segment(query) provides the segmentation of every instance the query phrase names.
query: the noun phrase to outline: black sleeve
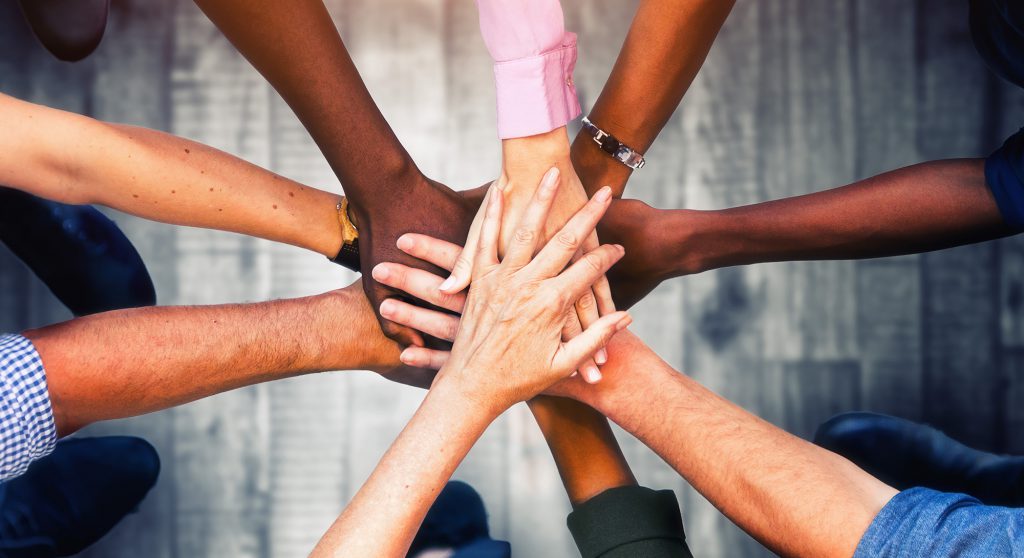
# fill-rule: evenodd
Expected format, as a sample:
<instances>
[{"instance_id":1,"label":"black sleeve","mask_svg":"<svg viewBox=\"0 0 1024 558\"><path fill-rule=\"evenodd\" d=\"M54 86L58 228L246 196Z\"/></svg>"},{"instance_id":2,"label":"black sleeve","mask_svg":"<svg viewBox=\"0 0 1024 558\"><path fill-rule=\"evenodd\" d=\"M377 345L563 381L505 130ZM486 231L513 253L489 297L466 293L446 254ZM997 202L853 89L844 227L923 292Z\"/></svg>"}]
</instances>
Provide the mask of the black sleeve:
<instances>
[{"instance_id":1,"label":"black sleeve","mask_svg":"<svg viewBox=\"0 0 1024 558\"><path fill-rule=\"evenodd\" d=\"M609 489L578 506L568 517L567 521L569 529L583 558L621 558L676 557L693 558L686 543L681 516L674 492L670 490L657 491L639 486L629 486Z\"/></svg>"}]
</instances>

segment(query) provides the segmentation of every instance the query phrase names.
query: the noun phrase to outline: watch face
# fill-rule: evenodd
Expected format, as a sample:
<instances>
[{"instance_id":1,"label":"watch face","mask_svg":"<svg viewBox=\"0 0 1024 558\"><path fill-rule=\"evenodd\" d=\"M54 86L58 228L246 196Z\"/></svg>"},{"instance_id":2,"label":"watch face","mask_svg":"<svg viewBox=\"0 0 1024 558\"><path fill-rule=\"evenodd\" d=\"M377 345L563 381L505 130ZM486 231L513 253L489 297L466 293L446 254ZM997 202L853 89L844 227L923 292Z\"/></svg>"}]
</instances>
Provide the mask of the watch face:
<instances>
[{"instance_id":1,"label":"watch face","mask_svg":"<svg viewBox=\"0 0 1024 558\"><path fill-rule=\"evenodd\" d=\"M602 140L600 145L602 150L614 156L622 149L623 145L612 136L608 135L601 139Z\"/></svg>"}]
</instances>

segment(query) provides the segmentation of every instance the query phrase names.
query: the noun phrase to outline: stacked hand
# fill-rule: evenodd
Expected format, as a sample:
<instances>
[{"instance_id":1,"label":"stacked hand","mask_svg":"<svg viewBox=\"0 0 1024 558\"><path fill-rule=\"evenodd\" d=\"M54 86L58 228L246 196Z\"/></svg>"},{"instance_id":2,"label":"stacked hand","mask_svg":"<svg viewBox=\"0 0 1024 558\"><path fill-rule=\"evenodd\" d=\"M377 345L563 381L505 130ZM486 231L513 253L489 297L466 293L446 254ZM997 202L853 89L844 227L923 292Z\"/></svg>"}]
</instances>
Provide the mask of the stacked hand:
<instances>
[{"instance_id":1,"label":"stacked hand","mask_svg":"<svg viewBox=\"0 0 1024 558\"><path fill-rule=\"evenodd\" d=\"M451 353L420 347L409 347L402 352L402 362L415 366L443 367L441 377L458 384L468 396L486 398L485 404L501 409L533 396L568 375L632 320L625 312L615 312L601 318L575 338L564 342L561 335L566 313L571 312L575 304L625 252L621 246L605 245L588 252L565 269L580 248L579 242L551 241L543 246L539 239L558 187L557 172L550 172L526 209L503 260L498 259L499 234L501 229L503 196L495 189L488 198L476 245L469 295L446 295L436 290L441 278L423 271L396 263L383 263L373 270L376 280L411 293L432 293L427 301L444 309L463 312L461 323L456 317L395 300L385 301L380 310L385 317L437 337L455 341ZM449 268L461 250L458 246L422 235L404 235L399 244L404 251ZM610 203L610 190L602 189L559 232L555 238L587 238Z\"/></svg>"},{"instance_id":2,"label":"stacked hand","mask_svg":"<svg viewBox=\"0 0 1024 558\"><path fill-rule=\"evenodd\" d=\"M584 294L625 252L620 246L605 245L587 253L558 277L550 278L569 263L579 248L579 244L552 240L530 261L531 255L542 245L538 238L558 187L555 173L550 173L525 212L504 259L498 264L496 243L503 197L498 190L489 195L475 250L470 295L450 295L437 290L443 279L429 272L397 263L384 263L375 268L373 274L377 281L451 312L464 312L461 329L459 318L448 313L418 307L400 300L386 300L380 310L387 319L441 339L456 340L464 337L489 340L485 343L455 343L452 353L419 347L408 347L401 355L402 362L410 366L439 369L453 358L460 365L444 367L456 371L472 368L471 362L496 358L487 352L500 347L506 361L496 365L499 370L543 367L560 371L566 363L579 364L603 345L603 333L629 324L630 318L622 312L611 313L599 319L581 335L565 343L561 339L561 327L556 328L549 320L559 321L557 311L572 312L574 301ZM407 254L450 270L463 250L457 245L421 234L406 234L399 239L398 246ZM556 238L586 238L611 203L609 190L603 189L556 234ZM508 396L514 401L529 398L568 373L555 377L545 376L545 382L521 384ZM530 314L531 320L507 320L510 315ZM523 332L504 331L516 322ZM476 322L492 323L486 328L480 329ZM547 347L557 347L552 355Z\"/></svg>"}]
</instances>

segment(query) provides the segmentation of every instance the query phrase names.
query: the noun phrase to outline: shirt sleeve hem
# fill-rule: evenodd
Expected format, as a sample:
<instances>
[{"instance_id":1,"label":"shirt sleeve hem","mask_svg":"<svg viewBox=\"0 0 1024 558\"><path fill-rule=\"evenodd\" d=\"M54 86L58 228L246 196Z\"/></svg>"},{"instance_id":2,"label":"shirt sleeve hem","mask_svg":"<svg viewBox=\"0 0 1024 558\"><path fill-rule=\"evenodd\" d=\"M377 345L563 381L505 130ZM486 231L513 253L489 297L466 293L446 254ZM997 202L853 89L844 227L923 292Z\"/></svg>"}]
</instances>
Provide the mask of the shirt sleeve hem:
<instances>
[{"instance_id":1,"label":"shirt sleeve hem","mask_svg":"<svg viewBox=\"0 0 1024 558\"><path fill-rule=\"evenodd\" d=\"M576 37L571 33L566 33L566 38L559 48L535 56L496 63L494 69L497 100L498 132L501 139L524 137L549 132L565 125L581 113L573 77L577 54Z\"/></svg>"}]
</instances>

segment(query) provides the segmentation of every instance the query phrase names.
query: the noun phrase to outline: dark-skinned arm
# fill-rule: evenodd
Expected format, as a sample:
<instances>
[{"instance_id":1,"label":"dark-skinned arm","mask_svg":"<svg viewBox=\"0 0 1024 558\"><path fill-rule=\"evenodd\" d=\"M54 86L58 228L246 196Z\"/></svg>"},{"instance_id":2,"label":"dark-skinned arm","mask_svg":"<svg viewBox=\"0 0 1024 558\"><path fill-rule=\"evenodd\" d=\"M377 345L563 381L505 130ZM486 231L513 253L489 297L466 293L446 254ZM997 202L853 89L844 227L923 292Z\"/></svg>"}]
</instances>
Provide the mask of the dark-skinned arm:
<instances>
[{"instance_id":1,"label":"dark-skinned arm","mask_svg":"<svg viewBox=\"0 0 1024 558\"><path fill-rule=\"evenodd\" d=\"M960 159L928 162L896 170L845 186L806 195L716 211L695 211L679 210L666 212L665 220L674 224L678 233L665 255L674 262L673 275L683 275L722 267L776 261L873 258L931 251L1008 236L1016 231L1006 224L986 183L983 159Z\"/></svg>"},{"instance_id":2,"label":"dark-skinned arm","mask_svg":"<svg viewBox=\"0 0 1024 558\"><path fill-rule=\"evenodd\" d=\"M406 231L426 232L456 242L464 241L476 208L456 192L425 177L398 140L368 92L322 0L295 0L287 2L264 0L196 0L197 4L280 94L312 136L342 184L360 232L360 263L364 277L380 261L400 261L412 266L427 267L394 248L396 239ZM387 335L405 344L423 342L416 333L381 319L381 326ZM368 279L364 286L375 312L384 299L395 293Z\"/></svg>"},{"instance_id":3,"label":"dark-skinned arm","mask_svg":"<svg viewBox=\"0 0 1024 558\"><path fill-rule=\"evenodd\" d=\"M622 48L607 82L589 114L590 121L640 153L645 153L673 113L702 65L723 23L733 7L735 0L643 0L640 4ZM572 144L572 161L578 175L589 194L606 185L611 186L616 197L621 196L632 170L604 153L587 133L579 133Z\"/></svg>"}]
</instances>

